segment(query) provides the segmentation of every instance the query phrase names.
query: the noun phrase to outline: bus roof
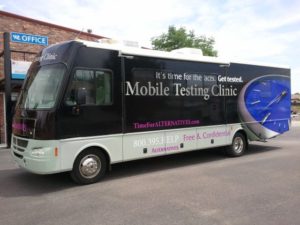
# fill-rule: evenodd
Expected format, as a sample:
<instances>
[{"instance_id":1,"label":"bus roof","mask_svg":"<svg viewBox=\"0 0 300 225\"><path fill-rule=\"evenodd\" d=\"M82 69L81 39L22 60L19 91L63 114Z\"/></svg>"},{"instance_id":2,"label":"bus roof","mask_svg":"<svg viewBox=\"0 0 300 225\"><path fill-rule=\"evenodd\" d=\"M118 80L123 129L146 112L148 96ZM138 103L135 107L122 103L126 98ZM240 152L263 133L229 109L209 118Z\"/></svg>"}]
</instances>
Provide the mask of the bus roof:
<instances>
[{"instance_id":1,"label":"bus roof","mask_svg":"<svg viewBox=\"0 0 300 225\"><path fill-rule=\"evenodd\" d=\"M174 52L169 52L149 49L145 49L136 47L131 47L118 44L110 44L93 42L87 41L79 40L77 41L81 42L88 47L92 47L97 48L113 50L119 51L120 56L121 55L128 56L141 56L155 58L171 59L187 61L193 61L209 63L213 63L229 65L229 61L223 60L221 58L205 56L194 54L182 54Z\"/></svg>"},{"instance_id":2,"label":"bus roof","mask_svg":"<svg viewBox=\"0 0 300 225\"><path fill-rule=\"evenodd\" d=\"M155 58L172 59L177 60L188 61L192 61L208 63L214 63L226 65L230 65L231 63L260 66L273 67L288 69L291 67L284 65L279 65L267 63L255 62L248 62L233 60L235 61L226 60L219 57L215 57L205 56L194 54L184 54L173 52L169 52L149 49L145 49L136 47L131 47L119 44L111 44L94 42L82 40L75 40L82 43L88 47L92 47L96 48L114 50L119 51L120 56L141 56Z\"/></svg>"}]
</instances>

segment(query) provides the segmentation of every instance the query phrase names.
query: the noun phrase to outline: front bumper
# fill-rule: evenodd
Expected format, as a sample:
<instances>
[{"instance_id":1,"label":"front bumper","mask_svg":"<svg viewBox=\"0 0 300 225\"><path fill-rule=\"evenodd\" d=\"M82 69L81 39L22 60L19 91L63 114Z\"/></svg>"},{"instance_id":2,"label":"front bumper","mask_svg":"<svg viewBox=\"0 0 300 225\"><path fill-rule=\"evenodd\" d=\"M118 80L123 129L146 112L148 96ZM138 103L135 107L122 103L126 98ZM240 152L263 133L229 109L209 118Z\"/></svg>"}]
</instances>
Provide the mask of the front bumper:
<instances>
[{"instance_id":1,"label":"front bumper","mask_svg":"<svg viewBox=\"0 0 300 225\"><path fill-rule=\"evenodd\" d=\"M11 150L11 154L14 159L19 166L33 173L40 174L51 174L61 172L61 163L60 156L55 148L59 149L59 142L54 140L39 140L29 139L18 137L12 134Z\"/></svg>"}]
</instances>

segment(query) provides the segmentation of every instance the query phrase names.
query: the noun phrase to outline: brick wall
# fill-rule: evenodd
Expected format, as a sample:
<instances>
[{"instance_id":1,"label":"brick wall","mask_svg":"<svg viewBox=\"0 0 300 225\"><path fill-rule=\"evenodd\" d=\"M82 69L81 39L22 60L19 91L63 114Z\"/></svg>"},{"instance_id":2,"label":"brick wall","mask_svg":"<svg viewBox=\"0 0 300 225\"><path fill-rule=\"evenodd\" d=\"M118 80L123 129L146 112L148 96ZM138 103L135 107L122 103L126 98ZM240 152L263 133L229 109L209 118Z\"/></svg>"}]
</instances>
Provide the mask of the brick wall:
<instances>
[{"instance_id":1,"label":"brick wall","mask_svg":"<svg viewBox=\"0 0 300 225\"><path fill-rule=\"evenodd\" d=\"M71 40L77 37L78 38L91 41L96 41L104 37L97 35L84 32L48 23L32 19L9 13L0 10L0 52L4 51L3 50L3 32L15 32L32 34L36 35L47 36L49 45L68 40ZM38 52L44 48L45 46L17 43L11 42L10 45L11 49L20 51L33 52ZM0 97L0 136L2 143L5 137L4 130L4 117L5 113L3 107L3 99L1 94ZM26 54L16 53L12 53L12 59L16 60L27 61L33 61L34 55L30 54ZM3 56L0 59L0 80L4 79ZM0 90L0 94L4 92L4 90Z\"/></svg>"},{"instance_id":2,"label":"brick wall","mask_svg":"<svg viewBox=\"0 0 300 225\"><path fill-rule=\"evenodd\" d=\"M103 37L101 36L87 33L55 25L31 19L0 11L0 51L4 50L3 49L3 32L16 32L47 36L48 38L49 45L68 40L71 40L77 37L81 39L92 41L96 41ZM46 46L27 44L11 42L10 45L12 50L17 50L31 52L38 52ZM14 53L12 59L19 60L24 60L24 55L19 53ZM3 78L3 58L0 66L0 79ZM25 57L26 60L32 60L33 56L28 54Z\"/></svg>"}]
</instances>

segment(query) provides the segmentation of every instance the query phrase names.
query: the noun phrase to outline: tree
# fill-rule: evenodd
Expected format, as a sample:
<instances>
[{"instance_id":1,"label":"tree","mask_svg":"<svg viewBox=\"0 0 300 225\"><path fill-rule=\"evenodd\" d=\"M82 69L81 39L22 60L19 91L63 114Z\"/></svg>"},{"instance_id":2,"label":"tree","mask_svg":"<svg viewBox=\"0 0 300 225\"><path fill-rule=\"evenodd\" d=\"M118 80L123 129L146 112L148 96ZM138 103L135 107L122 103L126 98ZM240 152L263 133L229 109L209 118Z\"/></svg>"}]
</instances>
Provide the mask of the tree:
<instances>
[{"instance_id":1,"label":"tree","mask_svg":"<svg viewBox=\"0 0 300 225\"><path fill-rule=\"evenodd\" d=\"M196 36L193 30L187 31L184 27L180 27L178 30L175 26L169 26L168 31L168 33L164 33L158 37L154 37L151 39L152 45L154 49L159 50L170 51L175 49L187 47L192 48L197 48L202 50L203 54L203 55L210 56L217 56L217 52L214 48L215 41L213 37L207 37L203 35L199 36Z\"/></svg>"}]
</instances>

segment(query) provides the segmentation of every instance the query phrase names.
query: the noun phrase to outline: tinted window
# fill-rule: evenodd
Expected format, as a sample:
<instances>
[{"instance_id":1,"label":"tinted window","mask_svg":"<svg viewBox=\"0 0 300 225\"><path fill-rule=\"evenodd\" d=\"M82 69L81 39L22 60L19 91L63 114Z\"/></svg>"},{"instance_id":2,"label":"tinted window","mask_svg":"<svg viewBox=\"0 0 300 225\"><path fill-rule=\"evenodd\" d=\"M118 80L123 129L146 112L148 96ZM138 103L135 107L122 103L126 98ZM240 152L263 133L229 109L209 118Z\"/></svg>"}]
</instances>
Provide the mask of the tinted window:
<instances>
[{"instance_id":1,"label":"tinted window","mask_svg":"<svg viewBox=\"0 0 300 225\"><path fill-rule=\"evenodd\" d=\"M86 94L85 101L85 105L108 105L112 104L112 75L110 71L94 70L79 69L75 71L71 85L67 95L66 102L67 105L75 105L77 104L75 96L79 89L84 90Z\"/></svg>"}]
</instances>

